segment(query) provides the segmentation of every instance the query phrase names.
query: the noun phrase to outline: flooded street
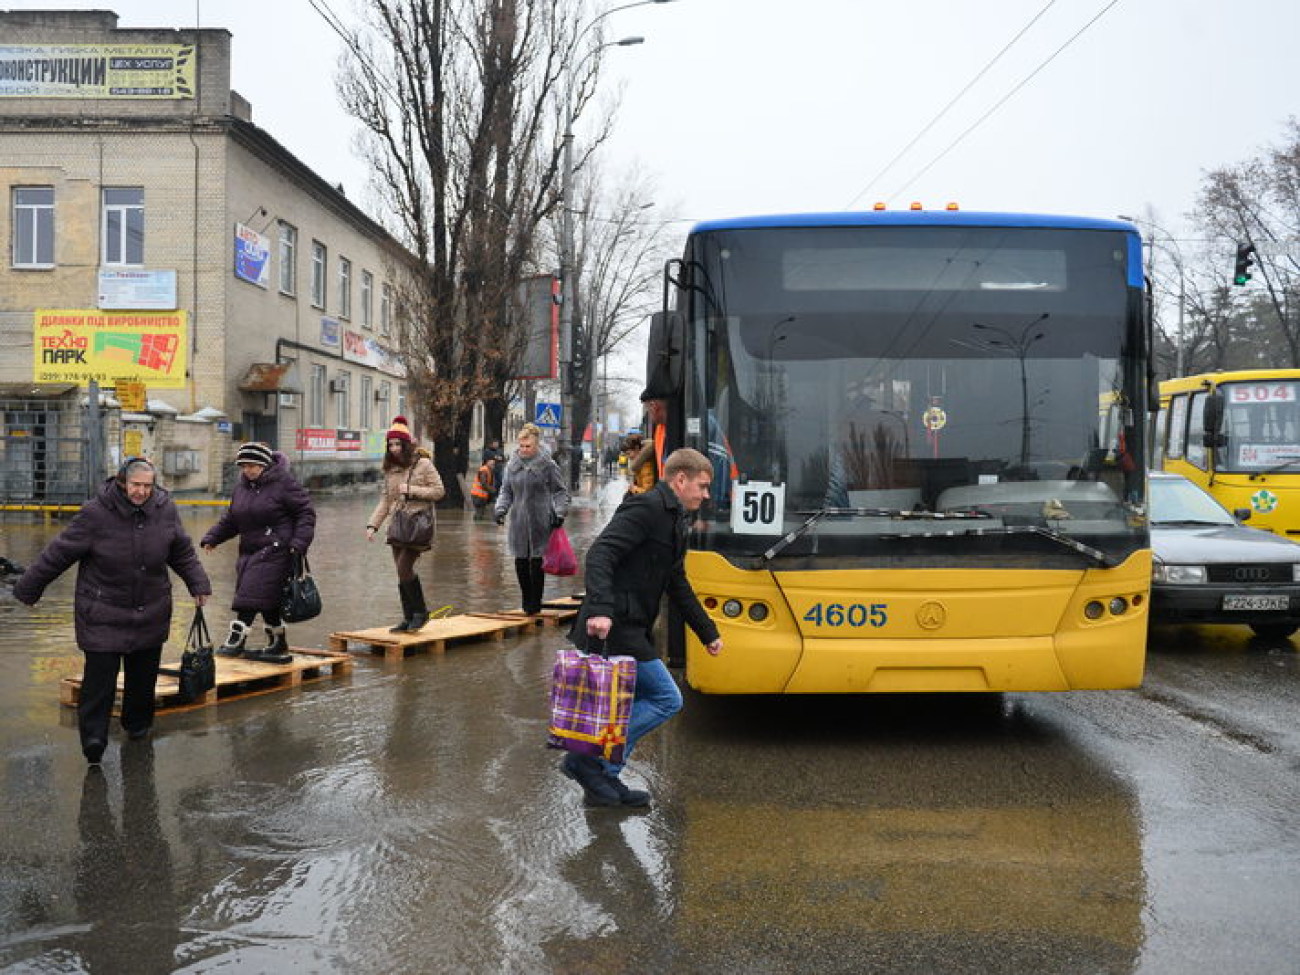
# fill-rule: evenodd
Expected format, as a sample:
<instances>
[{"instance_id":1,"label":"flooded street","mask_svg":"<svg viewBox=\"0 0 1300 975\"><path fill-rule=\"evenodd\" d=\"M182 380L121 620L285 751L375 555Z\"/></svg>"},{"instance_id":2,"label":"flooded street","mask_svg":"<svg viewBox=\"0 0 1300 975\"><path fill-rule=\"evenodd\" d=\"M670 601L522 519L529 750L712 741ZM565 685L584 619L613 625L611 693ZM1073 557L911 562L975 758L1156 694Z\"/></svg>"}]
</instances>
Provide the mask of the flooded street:
<instances>
[{"instance_id":1,"label":"flooded street","mask_svg":"<svg viewBox=\"0 0 1300 975\"><path fill-rule=\"evenodd\" d=\"M642 743L626 777L655 796L646 813L587 809L544 745L550 668L563 631L551 627L395 661L359 653L349 674L281 692L159 717L152 740L128 743L116 727L101 771L86 771L70 709L59 706L58 680L81 671L71 633L72 572L33 610L0 600L0 821L0 972L585 972L1180 973L1300 972L1300 737L1295 730L1300 672L1291 643L1261 648L1233 630L1158 633L1144 690L1059 696L711 699L688 692L684 714ZM326 602L322 618L288 627L292 646L326 648L330 632L396 623L399 602L387 546L364 541L369 495L319 500L319 536L310 556ZM436 555L419 566L431 606L485 612L519 605L503 530L467 514L440 512ZM233 585L234 544L204 558L216 590L209 618L220 640ZM6 521L2 554L26 565L58 527ZM587 498L566 522L579 553L609 512ZM165 659L178 658L191 604L180 596ZM196 538L218 515L211 508L184 515ZM547 598L581 589L580 580L548 580Z\"/></svg>"}]
</instances>

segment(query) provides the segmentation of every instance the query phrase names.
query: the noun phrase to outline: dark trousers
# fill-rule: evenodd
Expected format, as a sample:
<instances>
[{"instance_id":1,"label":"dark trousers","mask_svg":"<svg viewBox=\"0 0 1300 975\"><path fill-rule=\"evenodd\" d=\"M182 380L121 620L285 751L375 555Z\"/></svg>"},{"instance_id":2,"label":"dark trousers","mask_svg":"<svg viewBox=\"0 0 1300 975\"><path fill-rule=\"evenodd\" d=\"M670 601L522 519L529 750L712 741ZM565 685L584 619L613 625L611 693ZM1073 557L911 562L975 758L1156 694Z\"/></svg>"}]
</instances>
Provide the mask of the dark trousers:
<instances>
[{"instance_id":1,"label":"dark trousers","mask_svg":"<svg viewBox=\"0 0 1300 975\"><path fill-rule=\"evenodd\" d=\"M108 652L86 652L78 710L80 736L83 747L91 739L107 742L119 668L125 672L123 698L120 720L123 728L129 731L147 729L153 724L155 705L155 688L162 650L160 646L124 654Z\"/></svg>"},{"instance_id":2,"label":"dark trousers","mask_svg":"<svg viewBox=\"0 0 1300 975\"><path fill-rule=\"evenodd\" d=\"M516 572L521 591L523 612L530 614L540 614L545 584L545 575L542 568L543 559L539 558L515 558Z\"/></svg>"}]
</instances>

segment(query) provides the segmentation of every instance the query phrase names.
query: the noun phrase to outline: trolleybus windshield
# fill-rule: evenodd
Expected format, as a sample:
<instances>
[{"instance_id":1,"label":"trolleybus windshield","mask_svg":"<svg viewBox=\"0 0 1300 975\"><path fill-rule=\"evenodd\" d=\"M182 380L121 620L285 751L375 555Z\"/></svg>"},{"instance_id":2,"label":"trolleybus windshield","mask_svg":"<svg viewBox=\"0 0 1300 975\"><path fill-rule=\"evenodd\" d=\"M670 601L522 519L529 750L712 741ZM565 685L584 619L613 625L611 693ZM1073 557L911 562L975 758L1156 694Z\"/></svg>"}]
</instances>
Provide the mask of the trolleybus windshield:
<instances>
[{"instance_id":1,"label":"trolleybus windshield","mask_svg":"<svg viewBox=\"0 0 1300 975\"><path fill-rule=\"evenodd\" d=\"M690 354L684 420L686 442L709 451L716 463L712 510L695 542L743 563L766 559L787 567L1034 565L1077 568L1118 562L1146 543L1141 519L1142 437L1107 436L1099 404L1118 405L1131 429L1140 429L1140 336L1129 281L1124 233L1053 227L744 227L698 232L687 251Z\"/></svg>"}]
</instances>

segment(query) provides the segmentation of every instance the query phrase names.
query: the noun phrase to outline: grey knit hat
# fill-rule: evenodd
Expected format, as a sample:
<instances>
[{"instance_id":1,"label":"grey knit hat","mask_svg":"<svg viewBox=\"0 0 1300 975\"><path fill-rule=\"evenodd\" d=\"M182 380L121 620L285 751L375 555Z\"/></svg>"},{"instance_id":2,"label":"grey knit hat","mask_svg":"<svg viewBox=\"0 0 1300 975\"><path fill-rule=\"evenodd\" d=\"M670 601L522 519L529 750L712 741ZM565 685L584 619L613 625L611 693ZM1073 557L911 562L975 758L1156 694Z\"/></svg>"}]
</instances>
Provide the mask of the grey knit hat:
<instances>
[{"instance_id":1,"label":"grey knit hat","mask_svg":"<svg viewBox=\"0 0 1300 975\"><path fill-rule=\"evenodd\" d=\"M271 467L273 460L272 449L267 445L260 442L249 442L241 445L234 460L236 464L248 463L261 465L265 467Z\"/></svg>"}]
</instances>

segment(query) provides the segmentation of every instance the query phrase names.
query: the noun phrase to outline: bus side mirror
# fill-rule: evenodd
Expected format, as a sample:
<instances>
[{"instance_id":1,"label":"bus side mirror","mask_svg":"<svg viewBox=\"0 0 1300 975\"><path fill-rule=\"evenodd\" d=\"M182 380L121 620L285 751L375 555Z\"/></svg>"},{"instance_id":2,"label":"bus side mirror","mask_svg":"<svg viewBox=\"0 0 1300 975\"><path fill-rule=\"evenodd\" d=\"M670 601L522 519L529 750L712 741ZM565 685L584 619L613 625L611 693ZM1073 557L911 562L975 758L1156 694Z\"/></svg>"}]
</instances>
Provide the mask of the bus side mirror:
<instances>
[{"instance_id":1,"label":"bus side mirror","mask_svg":"<svg viewBox=\"0 0 1300 975\"><path fill-rule=\"evenodd\" d=\"M1207 395L1202 416L1203 434L1203 443L1205 447L1213 449L1220 448L1226 445L1226 438L1221 431L1224 413L1224 403L1222 394L1218 392L1213 392Z\"/></svg>"},{"instance_id":2,"label":"bus side mirror","mask_svg":"<svg viewBox=\"0 0 1300 975\"><path fill-rule=\"evenodd\" d=\"M674 397L681 391L683 375L685 324L683 316L676 312L657 312L652 315L647 351L645 397L650 398L668 399Z\"/></svg>"}]
</instances>

